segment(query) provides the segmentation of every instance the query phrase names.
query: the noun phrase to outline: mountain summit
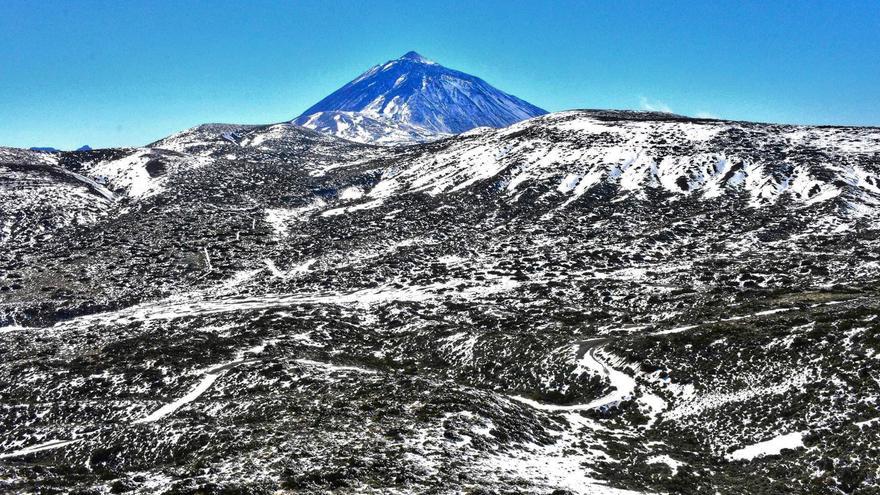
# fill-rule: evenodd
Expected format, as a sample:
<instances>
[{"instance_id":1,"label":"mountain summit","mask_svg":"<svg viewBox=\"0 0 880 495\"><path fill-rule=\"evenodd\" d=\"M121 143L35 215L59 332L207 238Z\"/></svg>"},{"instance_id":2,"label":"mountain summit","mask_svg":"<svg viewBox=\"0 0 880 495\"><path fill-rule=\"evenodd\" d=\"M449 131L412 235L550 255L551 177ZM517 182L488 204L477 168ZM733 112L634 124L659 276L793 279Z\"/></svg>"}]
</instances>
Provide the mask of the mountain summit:
<instances>
[{"instance_id":1,"label":"mountain summit","mask_svg":"<svg viewBox=\"0 0 880 495\"><path fill-rule=\"evenodd\" d=\"M309 128L355 141L388 144L426 141L484 126L505 127L519 121L547 113L545 110L495 88L477 77L445 67L411 50L399 58L373 67L308 109L293 122Z\"/></svg>"},{"instance_id":2,"label":"mountain summit","mask_svg":"<svg viewBox=\"0 0 880 495\"><path fill-rule=\"evenodd\" d=\"M424 57L414 51L410 51L399 58L398 60L407 60L415 62L430 64L435 64L437 63Z\"/></svg>"}]
</instances>

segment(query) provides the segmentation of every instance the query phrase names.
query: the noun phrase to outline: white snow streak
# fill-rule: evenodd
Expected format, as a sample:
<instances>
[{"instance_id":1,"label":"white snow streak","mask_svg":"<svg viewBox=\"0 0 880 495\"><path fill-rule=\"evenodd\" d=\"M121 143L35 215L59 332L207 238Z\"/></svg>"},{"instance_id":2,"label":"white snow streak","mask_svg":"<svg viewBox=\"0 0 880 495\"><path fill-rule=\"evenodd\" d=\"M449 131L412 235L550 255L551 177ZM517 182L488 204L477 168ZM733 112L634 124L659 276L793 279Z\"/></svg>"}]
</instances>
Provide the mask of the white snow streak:
<instances>
[{"instance_id":1,"label":"white snow streak","mask_svg":"<svg viewBox=\"0 0 880 495\"><path fill-rule=\"evenodd\" d=\"M748 446L735 451L726 457L731 460L751 460L755 458L767 455L774 455L778 454L785 449L795 449L803 446L803 437L806 432L795 432L778 436L769 440Z\"/></svg>"},{"instance_id":2,"label":"white snow streak","mask_svg":"<svg viewBox=\"0 0 880 495\"><path fill-rule=\"evenodd\" d=\"M39 444L30 446L10 453L0 454L0 458L8 458L22 456L41 451L59 448L77 442L82 441L82 439L76 439L72 440L53 440Z\"/></svg>"}]
</instances>

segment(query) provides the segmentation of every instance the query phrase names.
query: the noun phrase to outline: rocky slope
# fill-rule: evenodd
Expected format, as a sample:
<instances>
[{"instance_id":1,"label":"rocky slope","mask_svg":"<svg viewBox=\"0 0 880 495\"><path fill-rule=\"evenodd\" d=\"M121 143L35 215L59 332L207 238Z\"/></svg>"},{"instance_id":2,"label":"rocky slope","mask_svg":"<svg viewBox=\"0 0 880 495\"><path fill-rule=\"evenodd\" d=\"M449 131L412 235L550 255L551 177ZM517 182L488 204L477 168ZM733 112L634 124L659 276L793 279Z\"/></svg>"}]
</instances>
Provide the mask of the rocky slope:
<instances>
[{"instance_id":1,"label":"rocky slope","mask_svg":"<svg viewBox=\"0 0 880 495\"><path fill-rule=\"evenodd\" d=\"M363 145L283 124L264 126L211 125L194 128L144 148L46 154L6 149L0 152L3 239L0 264L0 491L105 493L614 493L870 493L878 488L880 336L878 192L880 130L873 128L805 127L704 120L641 112L575 111L542 116L501 129L481 129L435 142L398 149Z\"/></svg>"}]
</instances>

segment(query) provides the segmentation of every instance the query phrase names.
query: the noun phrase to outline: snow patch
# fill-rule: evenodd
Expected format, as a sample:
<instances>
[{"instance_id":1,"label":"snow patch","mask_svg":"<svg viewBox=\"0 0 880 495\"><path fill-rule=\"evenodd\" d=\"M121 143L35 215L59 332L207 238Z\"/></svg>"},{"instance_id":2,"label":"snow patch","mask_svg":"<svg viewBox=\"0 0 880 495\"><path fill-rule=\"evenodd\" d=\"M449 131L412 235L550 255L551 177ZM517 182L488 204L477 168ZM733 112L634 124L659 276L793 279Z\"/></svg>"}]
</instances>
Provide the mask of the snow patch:
<instances>
[{"instance_id":1,"label":"snow patch","mask_svg":"<svg viewBox=\"0 0 880 495\"><path fill-rule=\"evenodd\" d=\"M808 432L802 431L785 434L737 450L726 456L730 460L751 460L762 456L779 454L783 449L796 449L804 446L803 441L803 436Z\"/></svg>"}]
</instances>

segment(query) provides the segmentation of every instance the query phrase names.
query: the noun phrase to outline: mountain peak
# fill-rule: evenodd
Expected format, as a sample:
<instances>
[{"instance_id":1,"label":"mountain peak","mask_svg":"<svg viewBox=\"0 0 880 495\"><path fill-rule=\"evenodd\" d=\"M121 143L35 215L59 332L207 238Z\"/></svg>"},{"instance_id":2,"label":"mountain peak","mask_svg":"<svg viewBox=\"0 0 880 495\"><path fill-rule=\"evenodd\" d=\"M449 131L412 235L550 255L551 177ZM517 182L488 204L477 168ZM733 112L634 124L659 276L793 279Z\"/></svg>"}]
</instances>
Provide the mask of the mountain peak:
<instances>
[{"instance_id":1,"label":"mountain peak","mask_svg":"<svg viewBox=\"0 0 880 495\"><path fill-rule=\"evenodd\" d=\"M397 59L375 66L305 111L294 122L309 128L360 142L380 143L428 141L467 131L477 127L506 127L516 122L547 113L542 109L497 89L477 77L445 67L426 58L413 50ZM398 140L401 135L407 139Z\"/></svg>"},{"instance_id":2,"label":"mountain peak","mask_svg":"<svg viewBox=\"0 0 880 495\"><path fill-rule=\"evenodd\" d=\"M433 61L424 57L418 53L414 51L410 51L397 59L399 60L405 60L420 63L435 64L437 63Z\"/></svg>"}]
</instances>

